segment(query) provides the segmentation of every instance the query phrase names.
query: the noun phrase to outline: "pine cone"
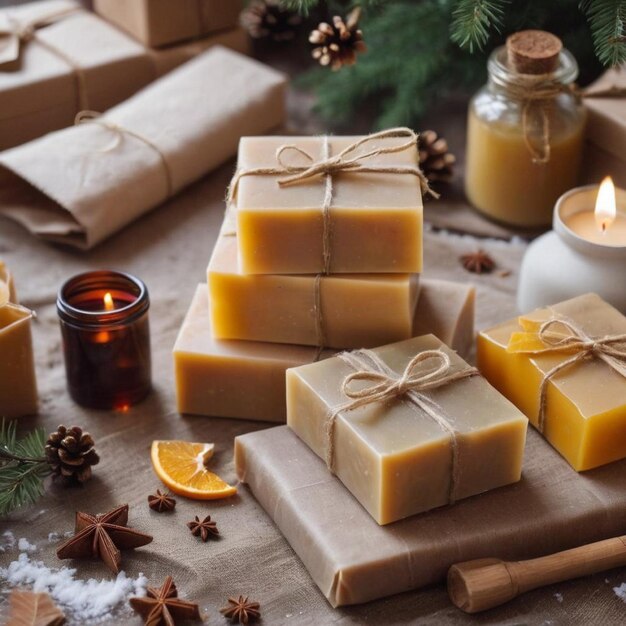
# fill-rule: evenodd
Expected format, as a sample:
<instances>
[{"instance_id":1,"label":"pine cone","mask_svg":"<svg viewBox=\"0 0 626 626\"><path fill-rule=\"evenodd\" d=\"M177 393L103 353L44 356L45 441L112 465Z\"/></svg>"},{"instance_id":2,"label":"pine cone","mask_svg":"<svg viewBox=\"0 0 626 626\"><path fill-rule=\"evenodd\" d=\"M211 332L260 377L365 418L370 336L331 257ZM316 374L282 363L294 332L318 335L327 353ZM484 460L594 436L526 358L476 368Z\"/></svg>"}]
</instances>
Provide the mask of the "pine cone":
<instances>
[{"instance_id":1,"label":"pine cone","mask_svg":"<svg viewBox=\"0 0 626 626\"><path fill-rule=\"evenodd\" d=\"M240 16L240 23L253 39L263 39L267 38L277 42L294 40L298 26L302 24L302 18L297 14L281 6L279 0L253 0L242 12Z\"/></svg>"},{"instance_id":2,"label":"pine cone","mask_svg":"<svg viewBox=\"0 0 626 626\"><path fill-rule=\"evenodd\" d=\"M60 425L57 430L49 435L45 445L45 454L48 463L51 467L54 475L59 475L69 481L75 481L82 484L91 478L91 466L97 464L100 459L94 448L94 441L90 434L83 431L80 427L74 426L70 428Z\"/></svg>"},{"instance_id":3,"label":"pine cone","mask_svg":"<svg viewBox=\"0 0 626 626\"><path fill-rule=\"evenodd\" d=\"M344 65L353 65L356 61L356 52L366 52L366 46L363 40L362 31L357 27L360 16L360 8L356 7L347 17L345 21L339 16L334 16L332 25L325 22L320 23L317 28L310 33L309 42L315 46L311 55L323 66L330 66L332 70L338 70Z\"/></svg>"},{"instance_id":4,"label":"pine cone","mask_svg":"<svg viewBox=\"0 0 626 626\"><path fill-rule=\"evenodd\" d=\"M448 146L447 142L443 137L439 137L435 131L427 130L419 134L419 156L420 166L427 179L432 182L449 182L453 174L453 166L456 160L455 156L448 151Z\"/></svg>"}]
</instances>

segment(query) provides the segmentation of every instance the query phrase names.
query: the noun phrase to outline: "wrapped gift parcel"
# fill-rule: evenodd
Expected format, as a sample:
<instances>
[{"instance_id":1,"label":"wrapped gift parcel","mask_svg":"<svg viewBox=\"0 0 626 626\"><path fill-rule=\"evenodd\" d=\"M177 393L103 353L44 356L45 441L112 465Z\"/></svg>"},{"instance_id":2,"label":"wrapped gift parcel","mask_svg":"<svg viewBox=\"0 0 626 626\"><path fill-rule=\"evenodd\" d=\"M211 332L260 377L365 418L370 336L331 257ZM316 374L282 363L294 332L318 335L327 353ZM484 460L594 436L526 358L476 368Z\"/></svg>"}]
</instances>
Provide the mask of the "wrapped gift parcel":
<instances>
[{"instance_id":1,"label":"wrapped gift parcel","mask_svg":"<svg viewBox=\"0 0 626 626\"><path fill-rule=\"evenodd\" d=\"M417 137L410 129L391 129L365 137L242 137L239 147L238 169L231 185L231 199L236 203L240 261L240 270L247 274L420 273L422 265L422 189L427 189L427 184L418 166Z\"/></svg>"},{"instance_id":2,"label":"wrapped gift parcel","mask_svg":"<svg viewBox=\"0 0 626 626\"><path fill-rule=\"evenodd\" d=\"M38 404L31 331L31 320L34 316L33 312L16 303L15 290L11 274L5 265L0 260L0 418L12 418L36 413Z\"/></svg>"},{"instance_id":3,"label":"wrapped gift parcel","mask_svg":"<svg viewBox=\"0 0 626 626\"><path fill-rule=\"evenodd\" d=\"M81 9L79 4L71 0L46 0L0 10L0 150L24 143L52 131L72 125L76 114L83 109L105 110L129 97L156 77L154 65L147 50L129 37L91 13Z\"/></svg>"},{"instance_id":4,"label":"wrapped gift parcel","mask_svg":"<svg viewBox=\"0 0 626 626\"><path fill-rule=\"evenodd\" d=\"M227 216L207 269L211 308L211 322L214 336L219 339L233 339L344 348L372 347L412 337L413 321L419 288L419 274L249 275L238 270L238 242Z\"/></svg>"},{"instance_id":5,"label":"wrapped gift parcel","mask_svg":"<svg viewBox=\"0 0 626 626\"><path fill-rule=\"evenodd\" d=\"M94 8L97 13L126 31L146 45L157 47L189 39L198 38L215 31L234 27L237 23L242 7L242 0L94 0Z\"/></svg>"},{"instance_id":6,"label":"wrapped gift parcel","mask_svg":"<svg viewBox=\"0 0 626 626\"><path fill-rule=\"evenodd\" d=\"M595 294L586 294L498 325L479 334L477 346L477 363L484 376L527 415L531 422L577 471L586 470L626 457L626 317Z\"/></svg>"},{"instance_id":7,"label":"wrapped gift parcel","mask_svg":"<svg viewBox=\"0 0 626 626\"><path fill-rule=\"evenodd\" d=\"M128 100L95 119L85 118L85 122L0 154L0 212L20 222L39 237L83 248L90 248L162 202L225 161L235 153L240 133L266 133L284 121L285 78L282 74L244 56L221 47L215 47L156 81Z\"/></svg>"},{"instance_id":8,"label":"wrapped gift parcel","mask_svg":"<svg viewBox=\"0 0 626 626\"><path fill-rule=\"evenodd\" d=\"M287 424L317 454L326 460L328 466L379 524L385 524L517 481L520 477L527 422L526 417L454 352L432 334L375 349L346 352L320 362L287 370Z\"/></svg>"},{"instance_id":9,"label":"wrapped gift parcel","mask_svg":"<svg viewBox=\"0 0 626 626\"><path fill-rule=\"evenodd\" d=\"M585 182L595 183L610 174L618 186L626 187L626 65L621 67L608 70L596 81L586 89L584 100L587 110L586 140L583 171Z\"/></svg>"},{"instance_id":10,"label":"wrapped gift parcel","mask_svg":"<svg viewBox=\"0 0 626 626\"><path fill-rule=\"evenodd\" d=\"M178 336L174 349L174 365L178 412L202 415L241 418L285 423L286 418L285 393L285 373L287 369L332 356L334 352L306 346L258 342L216 339L212 331L206 284L199 284ZM419 333L432 332L459 351L468 350L473 335L474 305L474 288L468 285L446 281L423 279L414 322Z\"/></svg>"},{"instance_id":11,"label":"wrapped gift parcel","mask_svg":"<svg viewBox=\"0 0 626 626\"><path fill-rule=\"evenodd\" d=\"M284 425L239 436L235 441L235 461L239 479L245 483L287 540L332 606L357 604L443 582L451 565L463 561L496 556L508 560L529 559L621 534L626 510L626 461L609 465L590 474L577 474L533 429L529 432L522 482L463 500L456 505L415 516L387 526L380 527L326 468L325 464Z\"/></svg>"}]
</instances>

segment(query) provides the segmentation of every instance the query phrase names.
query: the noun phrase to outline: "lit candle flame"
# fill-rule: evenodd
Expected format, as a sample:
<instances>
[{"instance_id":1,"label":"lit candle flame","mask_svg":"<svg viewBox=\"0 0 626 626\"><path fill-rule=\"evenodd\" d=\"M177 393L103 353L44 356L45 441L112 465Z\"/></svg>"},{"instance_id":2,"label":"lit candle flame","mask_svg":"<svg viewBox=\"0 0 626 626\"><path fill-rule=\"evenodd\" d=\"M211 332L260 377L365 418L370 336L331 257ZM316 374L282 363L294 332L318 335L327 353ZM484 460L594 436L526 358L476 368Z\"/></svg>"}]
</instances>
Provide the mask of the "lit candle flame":
<instances>
[{"instance_id":1,"label":"lit candle flame","mask_svg":"<svg viewBox=\"0 0 626 626\"><path fill-rule=\"evenodd\" d=\"M615 220L617 212L616 209L616 197L614 184L610 176L605 177L600 185L596 201L594 214L596 223L598 228L601 232L605 232Z\"/></svg>"},{"instance_id":2,"label":"lit candle flame","mask_svg":"<svg viewBox=\"0 0 626 626\"><path fill-rule=\"evenodd\" d=\"M105 311L112 311L115 307L114 302L112 296L110 292L106 292L104 296L104 305Z\"/></svg>"}]
</instances>

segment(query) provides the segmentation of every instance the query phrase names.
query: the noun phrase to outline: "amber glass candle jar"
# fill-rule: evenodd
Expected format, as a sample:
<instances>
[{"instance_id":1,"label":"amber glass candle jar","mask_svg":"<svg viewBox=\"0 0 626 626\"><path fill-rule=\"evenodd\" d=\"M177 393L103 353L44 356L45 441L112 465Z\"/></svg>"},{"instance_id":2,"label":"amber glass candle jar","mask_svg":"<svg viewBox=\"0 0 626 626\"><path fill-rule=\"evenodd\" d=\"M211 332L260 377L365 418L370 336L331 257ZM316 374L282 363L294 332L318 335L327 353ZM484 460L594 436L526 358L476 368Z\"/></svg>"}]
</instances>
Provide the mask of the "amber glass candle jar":
<instances>
[{"instance_id":1,"label":"amber glass candle jar","mask_svg":"<svg viewBox=\"0 0 626 626\"><path fill-rule=\"evenodd\" d=\"M509 37L506 46L495 49L488 61L489 82L472 99L469 106L465 187L469 201L482 213L499 222L521 228L541 228L551 224L553 206L560 195L577 184L582 157L585 110L573 88L578 72L578 66L573 56L563 48L558 38L542 31L523 31Z\"/></svg>"},{"instance_id":2,"label":"amber glass candle jar","mask_svg":"<svg viewBox=\"0 0 626 626\"><path fill-rule=\"evenodd\" d=\"M57 309L61 326L68 387L71 396L79 404L86 407L101 409L124 410L143 399L151 389L151 361L148 313L149 297L145 284L133 276L118 272L105 270L85 273L71 278L62 286L57 299Z\"/></svg>"}]
</instances>

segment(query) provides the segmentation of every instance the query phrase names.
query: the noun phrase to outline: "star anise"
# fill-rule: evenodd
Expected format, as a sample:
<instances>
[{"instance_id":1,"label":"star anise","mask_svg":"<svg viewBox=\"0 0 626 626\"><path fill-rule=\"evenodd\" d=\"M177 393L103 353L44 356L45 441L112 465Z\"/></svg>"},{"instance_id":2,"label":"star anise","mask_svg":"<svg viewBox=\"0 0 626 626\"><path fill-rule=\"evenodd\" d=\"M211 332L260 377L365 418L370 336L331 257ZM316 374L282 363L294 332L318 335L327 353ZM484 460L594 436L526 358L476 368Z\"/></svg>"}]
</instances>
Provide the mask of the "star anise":
<instances>
[{"instance_id":1,"label":"star anise","mask_svg":"<svg viewBox=\"0 0 626 626\"><path fill-rule=\"evenodd\" d=\"M483 250L480 249L475 252L466 254L461 256L460 259L463 266L467 271L478 274L487 273L492 272L496 265L495 261Z\"/></svg>"},{"instance_id":2,"label":"star anise","mask_svg":"<svg viewBox=\"0 0 626 626\"><path fill-rule=\"evenodd\" d=\"M201 521L197 515L194 520L187 523L187 525L191 532L195 537L200 536L203 542L206 542L210 536L219 536L219 531L217 528L216 522L211 520L211 516L210 515Z\"/></svg>"},{"instance_id":3,"label":"star anise","mask_svg":"<svg viewBox=\"0 0 626 626\"><path fill-rule=\"evenodd\" d=\"M179 599L177 589L172 577L168 576L160 588L147 587L147 595L143 597L134 597L129 600L131 606L144 620L144 624L151 626L175 626L177 621L200 620L199 608L197 604Z\"/></svg>"},{"instance_id":4,"label":"star anise","mask_svg":"<svg viewBox=\"0 0 626 626\"><path fill-rule=\"evenodd\" d=\"M229 598L228 600L229 606L220 609L220 611L225 618L230 619L232 623L247 624L253 621L260 619L260 604L257 602L250 602L247 597L241 595L237 598Z\"/></svg>"},{"instance_id":5,"label":"star anise","mask_svg":"<svg viewBox=\"0 0 626 626\"><path fill-rule=\"evenodd\" d=\"M122 505L105 514L94 515L81 512L76 513L75 535L57 549L57 558L62 559L70 559L100 558L114 574L120 572L121 560L121 550L133 549L152 542L153 537L128 527L128 505Z\"/></svg>"},{"instance_id":6,"label":"star anise","mask_svg":"<svg viewBox=\"0 0 626 626\"><path fill-rule=\"evenodd\" d=\"M163 493L158 489L157 489L155 494L148 495L148 503L150 508L160 513L171 511L176 507L176 501L169 492Z\"/></svg>"}]
</instances>

